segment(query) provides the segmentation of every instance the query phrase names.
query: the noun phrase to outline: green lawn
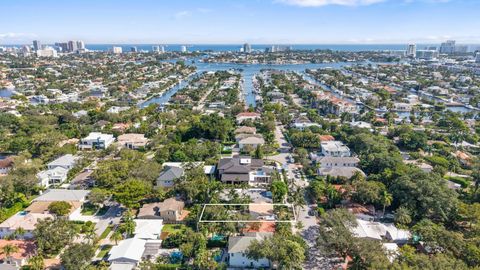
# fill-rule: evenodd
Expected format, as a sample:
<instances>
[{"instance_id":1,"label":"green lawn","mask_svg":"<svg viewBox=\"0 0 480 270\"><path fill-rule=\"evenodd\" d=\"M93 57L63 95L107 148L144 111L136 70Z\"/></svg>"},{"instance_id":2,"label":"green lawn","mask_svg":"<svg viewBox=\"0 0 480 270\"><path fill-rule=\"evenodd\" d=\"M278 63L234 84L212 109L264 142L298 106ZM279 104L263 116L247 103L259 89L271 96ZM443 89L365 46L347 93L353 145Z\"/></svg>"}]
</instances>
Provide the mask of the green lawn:
<instances>
[{"instance_id":1,"label":"green lawn","mask_svg":"<svg viewBox=\"0 0 480 270\"><path fill-rule=\"evenodd\" d=\"M105 239L112 230L112 226L108 226L102 233L100 236L100 239Z\"/></svg>"},{"instance_id":2,"label":"green lawn","mask_svg":"<svg viewBox=\"0 0 480 270\"><path fill-rule=\"evenodd\" d=\"M89 216L93 215L97 212L98 208L98 207L94 205L89 203L85 203L82 207L81 214L85 215L89 215Z\"/></svg>"},{"instance_id":3,"label":"green lawn","mask_svg":"<svg viewBox=\"0 0 480 270\"><path fill-rule=\"evenodd\" d=\"M165 224L162 229L162 232L168 232L170 234L177 232L179 232L186 227L182 224Z\"/></svg>"},{"instance_id":4,"label":"green lawn","mask_svg":"<svg viewBox=\"0 0 480 270\"><path fill-rule=\"evenodd\" d=\"M100 248L100 251L97 256L99 258L104 258L108 253L111 250L112 246L113 245L105 245Z\"/></svg>"}]
</instances>

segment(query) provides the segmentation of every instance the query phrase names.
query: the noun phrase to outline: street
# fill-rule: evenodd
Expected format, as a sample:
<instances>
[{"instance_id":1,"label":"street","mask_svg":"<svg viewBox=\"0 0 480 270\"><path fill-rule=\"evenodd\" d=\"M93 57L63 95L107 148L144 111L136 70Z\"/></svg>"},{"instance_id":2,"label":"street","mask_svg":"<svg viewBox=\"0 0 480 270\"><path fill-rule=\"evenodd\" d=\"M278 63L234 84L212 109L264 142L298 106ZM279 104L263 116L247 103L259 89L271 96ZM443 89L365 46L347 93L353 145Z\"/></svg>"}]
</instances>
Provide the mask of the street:
<instances>
[{"instance_id":1,"label":"street","mask_svg":"<svg viewBox=\"0 0 480 270\"><path fill-rule=\"evenodd\" d=\"M119 224L121 216L117 216L120 211L121 213L121 207L117 204L111 204L109 209L108 210L103 216L99 217L98 216L98 221L95 226L95 231L98 237L99 237L110 224Z\"/></svg>"},{"instance_id":2,"label":"street","mask_svg":"<svg viewBox=\"0 0 480 270\"><path fill-rule=\"evenodd\" d=\"M289 181L290 187L288 188L302 188L304 192L304 197L307 204L302 207L297 207L297 221L301 222L303 226L299 231L300 235L304 238L308 246L307 257L304 264L304 269L332 269L332 265L325 256L322 255L320 250L317 249L316 241L318 236L318 226L317 217L308 215L310 210L315 210L316 206L315 204L308 204L308 198L306 192L309 183L302 175L297 165L292 162L289 158L293 153L293 149L285 137L283 133L284 128L281 123L276 122L275 138L279 146L279 154L267 157L270 159L280 163L284 167L288 168L287 176Z\"/></svg>"}]
</instances>

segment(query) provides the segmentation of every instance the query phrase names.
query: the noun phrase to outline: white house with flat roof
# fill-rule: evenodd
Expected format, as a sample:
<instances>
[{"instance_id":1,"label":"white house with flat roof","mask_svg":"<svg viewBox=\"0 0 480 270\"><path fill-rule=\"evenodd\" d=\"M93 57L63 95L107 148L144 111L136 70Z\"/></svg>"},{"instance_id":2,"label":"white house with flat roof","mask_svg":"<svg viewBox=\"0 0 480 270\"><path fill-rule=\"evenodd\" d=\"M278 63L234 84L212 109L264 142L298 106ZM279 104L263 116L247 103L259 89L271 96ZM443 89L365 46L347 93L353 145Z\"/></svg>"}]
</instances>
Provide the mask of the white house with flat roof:
<instances>
[{"instance_id":1,"label":"white house with flat roof","mask_svg":"<svg viewBox=\"0 0 480 270\"><path fill-rule=\"evenodd\" d=\"M100 132L91 132L88 136L80 140L79 144L79 148L83 150L86 149L105 149L109 147L115 140L114 136L111 134L104 134Z\"/></svg>"},{"instance_id":2,"label":"white house with flat roof","mask_svg":"<svg viewBox=\"0 0 480 270\"><path fill-rule=\"evenodd\" d=\"M350 157L351 155L350 149L340 141L322 141L321 144L322 153L324 156L343 157Z\"/></svg>"},{"instance_id":3,"label":"white house with flat roof","mask_svg":"<svg viewBox=\"0 0 480 270\"><path fill-rule=\"evenodd\" d=\"M41 171L36 175L40 186L48 188L52 185L57 185L62 183L67 179L68 173L69 170L62 167L54 167L56 168Z\"/></svg>"}]
</instances>

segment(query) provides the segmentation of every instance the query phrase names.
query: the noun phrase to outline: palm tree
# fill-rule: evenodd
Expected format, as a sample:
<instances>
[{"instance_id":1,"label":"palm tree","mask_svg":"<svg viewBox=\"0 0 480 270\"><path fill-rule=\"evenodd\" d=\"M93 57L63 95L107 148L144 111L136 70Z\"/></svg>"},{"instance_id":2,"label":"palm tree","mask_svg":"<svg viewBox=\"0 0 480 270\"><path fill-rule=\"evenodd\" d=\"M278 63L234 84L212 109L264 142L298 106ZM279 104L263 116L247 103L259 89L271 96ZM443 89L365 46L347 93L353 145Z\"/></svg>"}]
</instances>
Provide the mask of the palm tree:
<instances>
[{"instance_id":1,"label":"palm tree","mask_svg":"<svg viewBox=\"0 0 480 270\"><path fill-rule=\"evenodd\" d=\"M127 210L125 214L125 220L123 226L124 231L127 233L127 236L132 236L135 230L135 225L136 225L133 219L133 216L130 210Z\"/></svg>"},{"instance_id":2,"label":"palm tree","mask_svg":"<svg viewBox=\"0 0 480 270\"><path fill-rule=\"evenodd\" d=\"M36 256L33 256L28 259L29 269L34 270L42 270L45 268L43 256L39 255L34 255Z\"/></svg>"},{"instance_id":3,"label":"palm tree","mask_svg":"<svg viewBox=\"0 0 480 270\"><path fill-rule=\"evenodd\" d=\"M393 200L393 196L389 192L385 191L384 190L381 196L381 202L383 206L383 211L382 216L384 216L385 212L385 208L388 206L390 206Z\"/></svg>"},{"instance_id":4,"label":"palm tree","mask_svg":"<svg viewBox=\"0 0 480 270\"><path fill-rule=\"evenodd\" d=\"M85 239L89 240L90 242L91 240L91 243L95 242L96 237L95 228L93 227L89 228L85 233Z\"/></svg>"},{"instance_id":5,"label":"palm tree","mask_svg":"<svg viewBox=\"0 0 480 270\"><path fill-rule=\"evenodd\" d=\"M2 249L1 255L2 254L4 254L7 262L9 262L10 256L14 253L19 251L19 248L17 246L10 244L6 244Z\"/></svg>"},{"instance_id":6,"label":"palm tree","mask_svg":"<svg viewBox=\"0 0 480 270\"><path fill-rule=\"evenodd\" d=\"M24 235L26 232L24 228L20 227L19 227L15 230L14 235L15 233L15 238L19 237L21 239Z\"/></svg>"},{"instance_id":7,"label":"palm tree","mask_svg":"<svg viewBox=\"0 0 480 270\"><path fill-rule=\"evenodd\" d=\"M110 238L110 240L115 241L116 246L119 243L117 242L123 239L122 233L121 235L120 231L116 230L117 231L113 232Z\"/></svg>"}]
</instances>

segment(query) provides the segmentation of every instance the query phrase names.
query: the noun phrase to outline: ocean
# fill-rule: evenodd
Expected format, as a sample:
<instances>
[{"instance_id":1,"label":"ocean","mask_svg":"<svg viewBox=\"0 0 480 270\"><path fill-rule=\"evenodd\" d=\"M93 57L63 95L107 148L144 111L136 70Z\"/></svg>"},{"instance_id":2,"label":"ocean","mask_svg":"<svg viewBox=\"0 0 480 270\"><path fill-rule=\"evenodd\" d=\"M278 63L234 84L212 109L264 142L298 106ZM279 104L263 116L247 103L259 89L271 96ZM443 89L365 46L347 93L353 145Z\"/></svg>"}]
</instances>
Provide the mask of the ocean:
<instances>
[{"instance_id":1,"label":"ocean","mask_svg":"<svg viewBox=\"0 0 480 270\"><path fill-rule=\"evenodd\" d=\"M213 51L217 52L238 51L243 47L243 44L86 44L86 48L90 50L101 51L108 51L114 46L122 47L123 52L129 52L132 47L136 47L138 51L152 51L152 46L164 46L166 51L180 51L182 45L187 46L187 51ZM294 50L315 50L319 49L322 50L329 49L335 51L349 51L353 52L366 51L395 50L406 50L408 44L291 44L293 45L285 44L280 45L276 44L250 44L253 51L263 51L267 48L271 48L272 46L289 47ZM417 44L417 49L425 49L423 48L434 46L438 47L440 44ZM11 47L17 47L19 48L23 46L22 44L16 45L0 45L0 46ZM51 43L47 45L53 46Z\"/></svg>"},{"instance_id":2,"label":"ocean","mask_svg":"<svg viewBox=\"0 0 480 270\"><path fill-rule=\"evenodd\" d=\"M159 45L164 46L166 51L180 51L182 45L187 46L187 51L213 51L217 52L238 51L242 48L243 44L168 44L86 44L86 48L90 50L106 51L110 49L114 46L122 47L124 53L130 51L131 47L136 47L138 51L144 50L147 51L152 51L152 46ZM286 45L264 44L252 44L251 47L253 51L263 51L267 48L271 48L272 46L289 47L294 50L316 50L318 49L323 50L328 49L336 51L353 51L351 52L366 51L393 50L405 50L407 46L406 44L368 44L357 45L333 44L302 44ZM433 45L417 45L417 48L422 48Z\"/></svg>"}]
</instances>

